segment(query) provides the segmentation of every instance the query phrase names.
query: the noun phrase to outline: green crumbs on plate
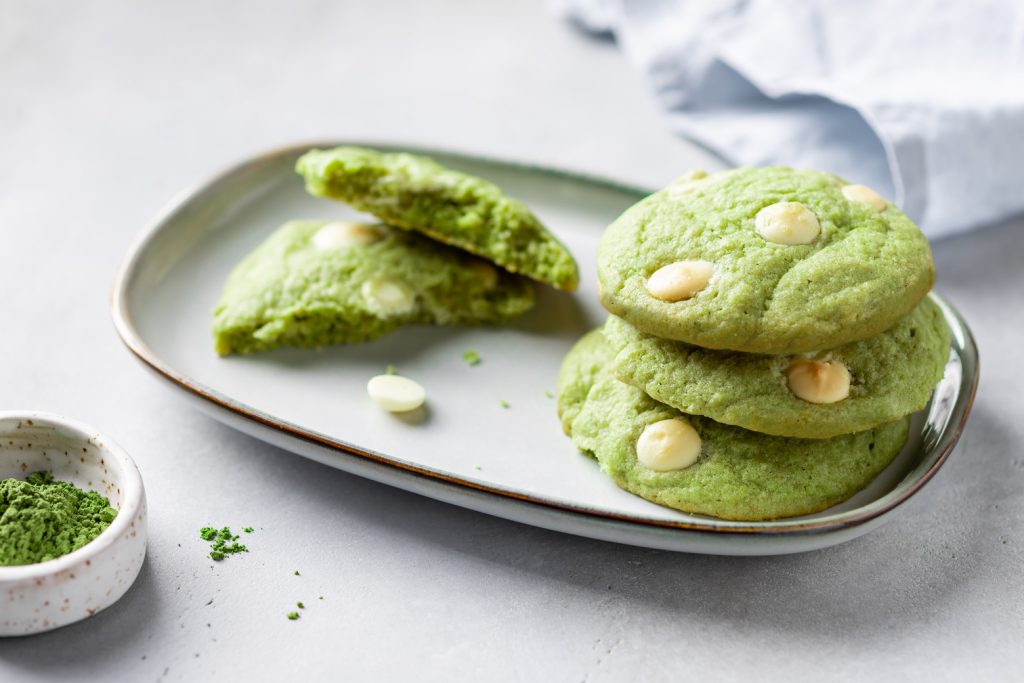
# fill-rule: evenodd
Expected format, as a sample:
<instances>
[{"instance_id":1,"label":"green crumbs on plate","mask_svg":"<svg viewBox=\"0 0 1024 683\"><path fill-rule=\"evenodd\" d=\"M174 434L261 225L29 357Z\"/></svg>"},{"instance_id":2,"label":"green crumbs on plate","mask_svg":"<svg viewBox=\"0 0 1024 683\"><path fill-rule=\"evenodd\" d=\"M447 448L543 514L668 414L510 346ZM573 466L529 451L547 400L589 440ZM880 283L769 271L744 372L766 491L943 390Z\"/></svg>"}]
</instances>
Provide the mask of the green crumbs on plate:
<instances>
[{"instance_id":1,"label":"green crumbs on plate","mask_svg":"<svg viewBox=\"0 0 1024 683\"><path fill-rule=\"evenodd\" d=\"M297 607L301 609L304 609L305 607L303 602L302 601L298 601L296 604Z\"/></svg>"},{"instance_id":2,"label":"green crumbs on plate","mask_svg":"<svg viewBox=\"0 0 1024 683\"><path fill-rule=\"evenodd\" d=\"M286 615L289 620L295 620L299 619L300 616L298 612L293 611L288 613Z\"/></svg>"},{"instance_id":3,"label":"green crumbs on plate","mask_svg":"<svg viewBox=\"0 0 1024 683\"><path fill-rule=\"evenodd\" d=\"M506 409L510 408L510 404L505 400L498 401L501 408Z\"/></svg>"},{"instance_id":4,"label":"green crumbs on plate","mask_svg":"<svg viewBox=\"0 0 1024 683\"><path fill-rule=\"evenodd\" d=\"M387 365L385 370L385 374L390 375L395 375L397 374L397 370L396 366L392 365L388 364L390 365Z\"/></svg>"},{"instance_id":5,"label":"green crumbs on plate","mask_svg":"<svg viewBox=\"0 0 1024 683\"><path fill-rule=\"evenodd\" d=\"M470 366L474 366L479 365L482 359L476 351L472 350L466 350L462 355L463 360Z\"/></svg>"},{"instance_id":6,"label":"green crumbs on plate","mask_svg":"<svg viewBox=\"0 0 1024 683\"><path fill-rule=\"evenodd\" d=\"M244 527L243 530L246 533L253 533L254 530L253 527L249 526L248 527Z\"/></svg>"},{"instance_id":7,"label":"green crumbs on plate","mask_svg":"<svg viewBox=\"0 0 1024 683\"><path fill-rule=\"evenodd\" d=\"M232 533L229 527L225 527L218 529L211 527L203 527L200 531L200 538L205 541L211 542L210 554L210 558L216 561L222 561L226 556L249 551L245 545L237 543L239 536Z\"/></svg>"},{"instance_id":8,"label":"green crumbs on plate","mask_svg":"<svg viewBox=\"0 0 1024 683\"><path fill-rule=\"evenodd\" d=\"M83 491L70 483L55 480L49 472L41 471L30 475L24 480L11 478L0 480L0 566L24 565L47 561L69 553L90 542L109 526L117 514L108 499L93 491Z\"/></svg>"}]
</instances>

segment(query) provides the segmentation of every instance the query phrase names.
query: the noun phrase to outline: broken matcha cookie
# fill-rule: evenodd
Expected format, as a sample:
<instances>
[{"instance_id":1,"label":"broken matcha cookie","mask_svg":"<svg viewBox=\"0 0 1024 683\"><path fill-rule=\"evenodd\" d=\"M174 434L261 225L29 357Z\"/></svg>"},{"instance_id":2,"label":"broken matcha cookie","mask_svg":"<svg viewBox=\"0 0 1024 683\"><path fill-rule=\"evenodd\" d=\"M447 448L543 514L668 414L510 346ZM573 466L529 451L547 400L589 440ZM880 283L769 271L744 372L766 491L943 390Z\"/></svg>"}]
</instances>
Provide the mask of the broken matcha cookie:
<instances>
[{"instance_id":1,"label":"broken matcha cookie","mask_svg":"<svg viewBox=\"0 0 1024 683\"><path fill-rule=\"evenodd\" d=\"M567 291L575 290L579 277L577 265L567 249L522 202L507 196L493 183L443 166L426 157L405 153L387 153L359 147L344 146L328 150L311 150L298 159L296 171L305 178L307 191L314 195L343 201L357 209L373 214L389 225L420 232L434 239L470 252L494 262L510 272L518 273Z\"/></svg>"},{"instance_id":2,"label":"broken matcha cookie","mask_svg":"<svg viewBox=\"0 0 1024 683\"><path fill-rule=\"evenodd\" d=\"M222 355L251 353L284 346L315 347L364 341L379 337L405 324L471 325L503 323L533 307L534 288L528 280L501 270L471 255L414 233L378 225L316 221L292 221L282 226L238 265L230 275L215 310L213 330L216 352Z\"/></svg>"}]
</instances>

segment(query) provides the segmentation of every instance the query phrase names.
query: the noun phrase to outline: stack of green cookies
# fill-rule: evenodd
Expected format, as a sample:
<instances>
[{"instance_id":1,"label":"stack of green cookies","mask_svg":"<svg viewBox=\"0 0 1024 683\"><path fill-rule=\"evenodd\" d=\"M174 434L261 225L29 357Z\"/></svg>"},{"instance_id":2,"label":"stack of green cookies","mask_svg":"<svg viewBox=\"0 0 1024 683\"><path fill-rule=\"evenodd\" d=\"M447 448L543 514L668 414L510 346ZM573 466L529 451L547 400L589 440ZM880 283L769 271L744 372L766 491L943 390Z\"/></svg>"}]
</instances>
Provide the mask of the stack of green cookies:
<instances>
[{"instance_id":1,"label":"stack of green cookies","mask_svg":"<svg viewBox=\"0 0 1024 683\"><path fill-rule=\"evenodd\" d=\"M311 194L342 201L382 221L366 224L343 221L297 220L284 224L232 271L215 310L213 332L216 351L221 355L262 351L284 346L317 347L370 340L408 324L500 324L532 308L535 294L528 278L572 291L579 281L575 259L522 202L507 196L491 182L444 167L429 158L403 153L384 153L356 146L309 151L298 160L297 169Z\"/></svg>"},{"instance_id":2,"label":"stack of green cookies","mask_svg":"<svg viewBox=\"0 0 1024 683\"><path fill-rule=\"evenodd\" d=\"M919 229L898 209L869 188L848 183L828 173L774 167L738 169L710 175L694 172L631 207L604 233L598 251L599 296L611 315L604 326L583 337L566 357L559 376L558 407L563 426L579 449L594 457L619 486L652 501L687 512L738 520L761 520L813 513L839 503L864 487L896 457L907 438L910 414L925 407L949 356L949 332L939 307L926 297L934 278L930 249Z\"/></svg>"}]
</instances>

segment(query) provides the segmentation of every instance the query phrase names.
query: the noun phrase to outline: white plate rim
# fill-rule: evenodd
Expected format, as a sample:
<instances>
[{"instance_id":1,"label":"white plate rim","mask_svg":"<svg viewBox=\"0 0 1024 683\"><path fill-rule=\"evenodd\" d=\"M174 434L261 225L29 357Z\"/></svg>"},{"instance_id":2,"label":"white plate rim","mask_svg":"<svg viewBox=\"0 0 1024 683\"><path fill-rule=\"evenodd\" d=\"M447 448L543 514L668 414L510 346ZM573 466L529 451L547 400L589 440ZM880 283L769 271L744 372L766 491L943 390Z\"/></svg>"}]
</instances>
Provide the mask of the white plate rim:
<instances>
[{"instance_id":1,"label":"white plate rim","mask_svg":"<svg viewBox=\"0 0 1024 683\"><path fill-rule=\"evenodd\" d=\"M689 520L661 520L575 505L524 492L488 485L357 446L278 418L228 397L175 370L150 348L134 323L127 298L147 248L171 223L176 214L199 197L247 170L317 147L355 145L428 155L441 155L513 167L528 171L576 180L642 196L649 193L648 189L585 173L501 159L453 150L377 141L321 140L278 147L234 163L176 196L140 233L128 250L117 271L112 292L110 310L117 334L136 359L213 413L222 412L289 438L391 468L396 476L424 477L440 484L451 485L476 494L487 494L512 504L543 507L570 516L582 515L590 521L620 523L664 530L718 535L799 536L831 534L878 521L915 495L938 472L956 447L971 411L978 384L978 354L974 339L965 321L951 305L934 292L929 295L940 306L953 334L952 350L960 357L963 371L950 421L934 446L892 491L861 507L816 518L759 522L739 522L700 517ZM571 533L596 537L582 529L565 529ZM384 482L409 490L398 481ZM447 502L460 503L444 495ZM298 455L313 456L293 449ZM464 507L481 508L467 503ZM514 517L493 511L499 516Z\"/></svg>"}]
</instances>

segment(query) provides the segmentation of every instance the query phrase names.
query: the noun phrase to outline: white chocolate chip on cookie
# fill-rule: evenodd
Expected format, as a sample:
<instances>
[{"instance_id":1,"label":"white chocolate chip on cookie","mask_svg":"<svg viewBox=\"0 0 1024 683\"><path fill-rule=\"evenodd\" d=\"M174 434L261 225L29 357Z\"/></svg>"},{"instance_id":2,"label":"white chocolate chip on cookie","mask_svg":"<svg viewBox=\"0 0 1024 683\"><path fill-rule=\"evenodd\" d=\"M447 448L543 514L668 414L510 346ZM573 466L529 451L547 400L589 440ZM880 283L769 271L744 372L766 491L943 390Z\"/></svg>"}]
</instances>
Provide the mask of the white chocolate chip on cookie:
<instances>
[{"instance_id":1,"label":"white chocolate chip on cookie","mask_svg":"<svg viewBox=\"0 0 1024 683\"><path fill-rule=\"evenodd\" d=\"M820 234L820 224L816 216L811 211L801 204L796 202L780 202L761 209L755 217L755 228L760 235L768 241L785 245L809 244Z\"/></svg>"},{"instance_id":2,"label":"white chocolate chip on cookie","mask_svg":"<svg viewBox=\"0 0 1024 683\"><path fill-rule=\"evenodd\" d=\"M674 302L689 299L707 287L714 272L714 264L701 260L688 260L677 262L664 266L653 273L647 280L646 287L649 293L654 297L663 301Z\"/></svg>"},{"instance_id":3,"label":"white chocolate chip on cookie","mask_svg":"<svg viewBox=\"0 0 1024 683\"><path fill-rule=\"evenodd\" d=\"M849 397L851 379L849 371L840 360L815 360L804 358L797 358L790 362L785 371L790 391L798 398L811 403L820 404L834 403Z\"/></svg>"},{"instance_id":4,"label":"white chocolate chip on cookie","mask_svg":"<svg viewBox=\"0 0 1024 683\"><path fill-rule=\"evenodd\" d=\"M361 292L370 310L384 317L396 316L411 312L414 306L414 297L407 287L402 283L390 280L378 279L373 279L364 282L361 288Z\"/></svg>"},{"instance_id":5,"label":"white chocolate chip on cookie","mask_svg":"<svg viewBox=\"0 0 1024 683\"><path fill-rule=\"evenodd\" d=\"M636 449L639 462L650 469L658 471L668 471L684 469L694 464L700 455L701 447L701 438L686 419L675 418L662 420L648 425L638 439Z\"/></svg>"},{"instance_id":6,"label":"white chocolate chip on cookie","mask_svg":"<svg viewBox=\"0 0 1024 683\"><path fill-rule=\"evenodd\" d=\"M425 390L422 385L406 377L385 374L376 376L370 379L367 385L367 391L370 397L379 407L390 412L406 412L420 407L425 402Z\"/></svg>"},{"instance_id":7,"label":"white chocolate chip on cookie","mask_svg":"<svg viewBox=\"0 0 1024 683\"><path fill-rule=\"evenodd\" d=\"M687 194L691 193L708 179L708 174L700 170L694 170L683 175L674 181L669 187L667 191L669 196L673 199L678 199Z\"/></svg>"},{"instance_id":8,"label":"white chocolate chip on cookie","mask_svg":"<svg viewBox=\"0 0 1024 683\"><path fill-rule=\"evenodd\" d=\"M876 210L880 212L884 211L887 207L887 201L881 195L871 188L861 184L852 184L844 186L841 190L842 193L848 200L869 205Z\"/></svg>"},{"instance_id":9,"label":"white chocolate chip on cookie","mask_svg":"<svg viewBox=\"0 0 1024 683\"><path fill-rule=\"evenodd\" d=\"M336 221L325 224L313 235L312 244L317 250L325 250L368 245L382 238L381 230L375 226L343 221Z\"/></svg>"}]
</instances>

